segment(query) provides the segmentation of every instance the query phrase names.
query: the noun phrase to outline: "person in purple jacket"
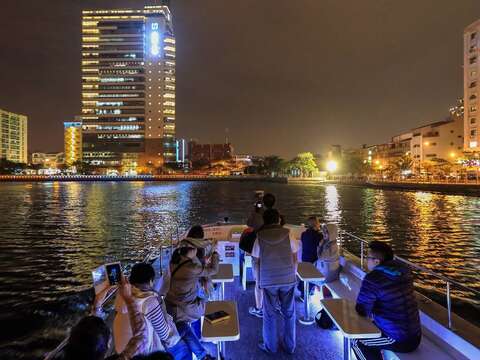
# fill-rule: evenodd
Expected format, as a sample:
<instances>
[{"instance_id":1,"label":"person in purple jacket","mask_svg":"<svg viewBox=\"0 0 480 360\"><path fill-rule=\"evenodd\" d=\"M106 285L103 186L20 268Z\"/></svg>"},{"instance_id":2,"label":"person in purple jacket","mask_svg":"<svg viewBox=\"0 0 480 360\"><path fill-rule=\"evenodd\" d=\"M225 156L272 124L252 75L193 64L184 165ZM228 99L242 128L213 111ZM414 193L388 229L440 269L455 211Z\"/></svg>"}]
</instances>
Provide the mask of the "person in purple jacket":
<instances>
[{"instance_id":1,"label":"person in purple jacket","mask_svg":"<svg viewBox=\"0 0 480 360\"><path fill-rule=\"evenodd\" d=\"M407 266L394 258L393 250L387 243L379 241L371 241L369 245L367 264L370 271L363 280L357 300L356 309L360 315L371 317L377 327L381 330L382 334L380 338L370 339L360 339L352 341L352 347L359 360L382 360L381 350L389 350L401 353L412 352L418 347L421 341L421 327L417 302L415 297L412 274Z\"/></svg>"}]
</instances>

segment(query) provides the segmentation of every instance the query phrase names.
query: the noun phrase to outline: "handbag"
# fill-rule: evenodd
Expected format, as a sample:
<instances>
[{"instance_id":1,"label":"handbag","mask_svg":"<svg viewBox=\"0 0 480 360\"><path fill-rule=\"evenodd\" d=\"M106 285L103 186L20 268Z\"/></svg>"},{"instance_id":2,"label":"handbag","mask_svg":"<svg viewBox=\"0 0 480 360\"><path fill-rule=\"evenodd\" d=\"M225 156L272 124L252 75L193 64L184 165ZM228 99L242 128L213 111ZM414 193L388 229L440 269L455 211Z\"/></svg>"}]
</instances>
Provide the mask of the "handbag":
<instances>
[{"instance_id":1,"label":"handbag","mask_svg":"<svg viewBox=\"0 0 480 360\"><path fill-rule=\"evenodd\" d=\"M322 310L321 310L317 313L315 317L315 321L318 326L323 329L330 330L337 330L336 326L328 314L323 308Z\"/></svg>"}]
</instances>

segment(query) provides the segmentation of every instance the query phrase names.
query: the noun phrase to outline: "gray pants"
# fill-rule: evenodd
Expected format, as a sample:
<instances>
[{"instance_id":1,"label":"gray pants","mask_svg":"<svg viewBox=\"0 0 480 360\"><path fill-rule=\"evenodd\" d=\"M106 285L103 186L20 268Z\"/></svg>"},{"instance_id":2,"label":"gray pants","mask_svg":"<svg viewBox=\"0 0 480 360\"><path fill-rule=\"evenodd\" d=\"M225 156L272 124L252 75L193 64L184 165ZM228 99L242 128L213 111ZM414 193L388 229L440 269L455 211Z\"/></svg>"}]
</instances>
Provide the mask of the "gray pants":
<instances>
[{"instance_id":1,"label":"gray pants","mask_svg":"<svg viewBox=\"0 0 480 360\"><path fill-rule=\"evenodd\" d=\"M277 309L279 305L283 316L284 324L283 346L286 352L293 353L296 345L296 318L294 293L295 285L286 286L268 287L263 289L264 294L263 309L263 340L268 350L272 352L277 352L279 336L277 326L277 320L280 315Z\"/></svg>"}]
</instances>

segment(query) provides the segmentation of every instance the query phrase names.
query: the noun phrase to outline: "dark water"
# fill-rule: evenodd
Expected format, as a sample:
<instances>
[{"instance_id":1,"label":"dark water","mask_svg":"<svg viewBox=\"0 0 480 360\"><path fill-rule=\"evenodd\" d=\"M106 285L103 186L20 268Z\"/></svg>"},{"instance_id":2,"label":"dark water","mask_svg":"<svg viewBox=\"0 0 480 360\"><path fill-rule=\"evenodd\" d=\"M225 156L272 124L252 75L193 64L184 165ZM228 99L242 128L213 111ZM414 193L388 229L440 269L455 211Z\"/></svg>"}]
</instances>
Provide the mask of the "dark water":
<instances>
[{"instance_id":1,"label":"dark water","mask_svg":"<svg viewBox=\"0 0 480 360\"><path fill-rule=\"evenodd\" d=\"M303 223L309 215L318 215L324 220L338 223L341 228L364 238L389 240L398 254L426 267L480 290L480 198L419 192L388 191L355 187L327 185L290 185L265 183L211 182L139 183L76 183L0 184L0 354L2 358L38 358L45 350L53 348L63 336L65 329L72 325L90 304L92 294L90 270L107 261L115 260L128 261L141 259L145 248L167 241L178 225L181 231L190 224L214 222L228 215L235 222L243 222L250 209L254 190L261 189L275 193L278 199L278 207L290 223ZM467 291L454 290L454 304L458 308L479 308L480 300ZM444 284L432 278L423 278L422 288L439 297L444 290Z\"/></svg>"}]
</instances>

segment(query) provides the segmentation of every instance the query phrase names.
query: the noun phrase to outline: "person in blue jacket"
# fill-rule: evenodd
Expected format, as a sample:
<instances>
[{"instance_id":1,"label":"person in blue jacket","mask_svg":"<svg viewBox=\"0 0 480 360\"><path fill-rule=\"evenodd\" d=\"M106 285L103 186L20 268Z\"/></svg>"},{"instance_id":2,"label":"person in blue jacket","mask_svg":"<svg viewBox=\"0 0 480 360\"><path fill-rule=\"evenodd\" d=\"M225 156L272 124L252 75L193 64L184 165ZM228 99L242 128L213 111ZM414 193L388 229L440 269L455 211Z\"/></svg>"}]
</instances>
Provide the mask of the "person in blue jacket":
<instances>
[{"instance_id":1,"label":"person in blue jacket","mask_svg":"<svg viewBox=\"0 0 480 360\"><path fill-rule=\"evenodd\" d=\"M321 226L320 222L316 216L308 217L307 224L307 229L301 234L302 252L301 258L303 262L309 262L315 264L318 259L318 252L319 248L323 243L323 236L321 230ZM304 295L304 282L300 280L298 287L300 294L299 300L304 301L303 297ZM311 292L316 285L309 283L309 291Z\"/></svg>"},{"instance_id":2,"label":"person in blue jacket","mask_svg":"<svg viewBox=\"0 0 480 360\"><path fill-rule=\"evenodd\" d=\"M352 341L352 347L359 360L382 360L381 350L388 350L401 353L412 352L418 347L421 341L421 327L417 302L415 297L412 274L409 268L403 263L394 259L393 249L386 243L379 241L371 241L369 245L367 264L370 271L365 277L362 282L356 305L356 310L360 315L371 317L377 327L381 330L382 334L380 338L370 339L360 339Z\"/></svg>"}]
</instances>

